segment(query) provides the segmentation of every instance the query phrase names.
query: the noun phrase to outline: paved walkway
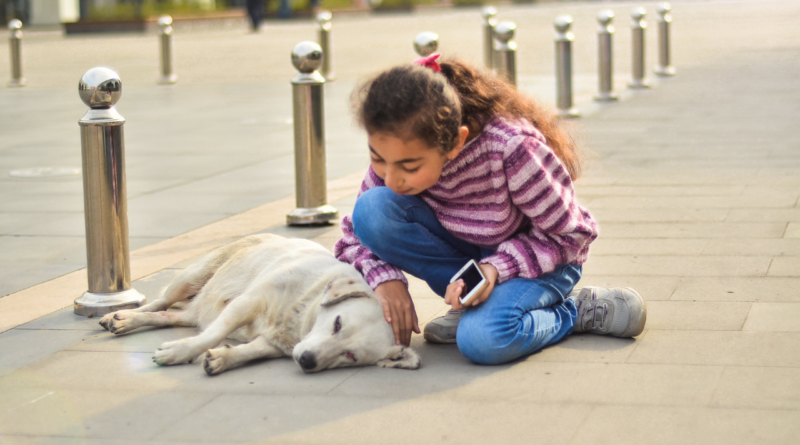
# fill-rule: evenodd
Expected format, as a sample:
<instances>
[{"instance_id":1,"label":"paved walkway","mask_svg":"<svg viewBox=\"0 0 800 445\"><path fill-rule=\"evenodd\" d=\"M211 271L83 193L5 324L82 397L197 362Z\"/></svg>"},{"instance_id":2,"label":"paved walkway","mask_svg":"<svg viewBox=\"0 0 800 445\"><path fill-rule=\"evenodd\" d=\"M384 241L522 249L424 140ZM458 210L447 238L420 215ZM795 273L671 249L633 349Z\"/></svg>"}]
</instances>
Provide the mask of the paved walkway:
<instances>
[{"instance_id":1,"label":"paved walkway","mask_svg":"<svg viewBox=\"0 0 800 445\"><path fill-rule=\"evenodd\" d=\"M595 2L500 8L520 23L521 88L550 101L551 20L560 10L575 14L578 37L579 105L591 114L576 122L576 130L592 153L577 190L581 200L601 222L601 234L585 267L583 284L635 286L649 302L648 329L635 341L577 335L526 359L500 367L471 366L454 347L429 345L416 336L411 342L423 358L423 367L416 372L368 368L303 375L291 360L267 361L209 378L198 365L156 368L149 359L160 343L192 334L190 329L152 330L116 338L64 308L85 289L79 178L38 180L9 177L6 172L30 166L79 166L77 120L84 111L72 86L62 89L93 64L89 46L124 46L130 49L111 64L130 75L119 109L126 118L135 287L150 297L205 250L245 234L264 231L314 239L329 247L337 240L339 228L289 229L280 223L292 207L291 146L286 80L292 76L285 51L276 51L272 62L252 58L260 44L313 38L313 28L299 23L276 26L255 37L232 29L186 29L185 47L205 48L228 41L231 51L214 64L198 55L178 60L183 82L169 89L150 85L157 67L145 59L153 36L78 39L31 33L29 88L0 91L0 143L0 243L4 291L0 311L0 443L396 443L791 444L800 434L800 139L795 130L800 100L800 31L790 25L800 19L800 6L788 1L752 2L674 2L677 76L605 108L591 106ZM358 178L366 164L363 139L346 116L346 96L359 76L410 56L400 36L431 28L465 54L478 46L476 9L377 17L346 17L336 24L340 80L330 85L327 98L332 202L345 214L352 208ZM411 281L421 320L427 321L447 309L421 282ZM626 13L633 3L604 3L618 11L618 82L626 81ZM243 63L234 73L224 70L233 56ZM36 64L65 66L63 70L35 70ZM540 55L522 57L523 41Z\"/></svg>"}]
</instances>

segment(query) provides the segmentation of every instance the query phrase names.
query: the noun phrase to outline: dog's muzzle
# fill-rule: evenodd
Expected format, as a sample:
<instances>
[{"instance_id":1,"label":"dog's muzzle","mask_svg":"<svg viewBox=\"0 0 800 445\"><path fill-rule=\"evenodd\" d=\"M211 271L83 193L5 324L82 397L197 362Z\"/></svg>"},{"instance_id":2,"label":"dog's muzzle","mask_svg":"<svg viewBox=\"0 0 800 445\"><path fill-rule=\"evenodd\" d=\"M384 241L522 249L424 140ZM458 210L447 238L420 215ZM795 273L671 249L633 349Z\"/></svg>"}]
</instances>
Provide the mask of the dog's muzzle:
<instances>
[{"instance_id":1,"label":"dog's muzzle","mask_svg":"<svg viewBox=\"0 0 800 445\"><path fill-rule=\"evenodd\" d=\"M313 353L309 351L304 351L301 355L297 361L303 370L311 370L316 368L317 364L316 359Z\"/></svg>"}]
</instances>

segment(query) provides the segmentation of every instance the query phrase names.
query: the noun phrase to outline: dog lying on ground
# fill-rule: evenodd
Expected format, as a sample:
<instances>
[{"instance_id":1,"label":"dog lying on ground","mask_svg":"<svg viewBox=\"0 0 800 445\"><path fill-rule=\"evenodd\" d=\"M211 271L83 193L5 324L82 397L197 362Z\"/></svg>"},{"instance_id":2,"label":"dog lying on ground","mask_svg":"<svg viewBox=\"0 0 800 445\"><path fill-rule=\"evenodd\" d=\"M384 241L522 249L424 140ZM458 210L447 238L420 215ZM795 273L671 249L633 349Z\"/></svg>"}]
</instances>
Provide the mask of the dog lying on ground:
<instances>
[{"instance_id":1,"label":"dog lying on ground","mask_svg":"<svg viewBox=\"0 0 800 445\"><path fill-rule=\"evenodd\" d=\"M125 310L105 315L99 323L114 334L125 334L144 326L197 326L203 331L197 336L163 344L155 353L154 360L159 365L190 363L204 353L203 368L211 376L254 359L292 356L305 373L340 367L376 365L383 367L418 369L421 360L412 349L395 345L393 331L385 319L380 301L357 270L350 265L339 261L323 247L311 241L268 235L250 236L216 250L178 275L157 300L134 310ZM239 341L241 345L217 347L226 337ZM188 301L184 311L166 311L174 304Z\"/></svg>"}]
</instances>

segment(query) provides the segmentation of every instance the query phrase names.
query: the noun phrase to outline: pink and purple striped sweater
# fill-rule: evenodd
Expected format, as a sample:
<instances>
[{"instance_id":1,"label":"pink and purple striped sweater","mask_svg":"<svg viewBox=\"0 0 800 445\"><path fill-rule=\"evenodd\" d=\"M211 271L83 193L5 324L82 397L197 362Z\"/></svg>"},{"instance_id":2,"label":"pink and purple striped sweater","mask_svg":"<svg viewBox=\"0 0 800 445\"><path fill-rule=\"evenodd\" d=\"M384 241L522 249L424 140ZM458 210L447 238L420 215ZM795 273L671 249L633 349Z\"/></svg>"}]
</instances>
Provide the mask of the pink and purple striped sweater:
<instances>
[{"instance_id":1,"label":"pink and purple striped sweater","mask_svg":"<svg viewBox=\"0 0 800 445\"><path fill-rule=\"evenodd\" d=\"M598 227L588 211L578 204L571 179L567 171L545 142L545 138L528 122L496 117L484 126L482 133L465 145L457 158L446 163L437 183L419 195L432 209L443 226L455 236L476 245L493 248L497 252L482 259L480 263L490 263L499 271L498 284L516 277L535 278L552 271L560 264L583 264L588 257L589 245L598 235ZM395 280L407 281L399 269L383 261L362 245L354 234L351 219L348 215L342 220L343 238L336 244L334 253L339 260L354 265L373 288L384 282ZM370 188L384 186L384 182L370 168L361 186L359 195Z\"/></svg>"}]
</instances>

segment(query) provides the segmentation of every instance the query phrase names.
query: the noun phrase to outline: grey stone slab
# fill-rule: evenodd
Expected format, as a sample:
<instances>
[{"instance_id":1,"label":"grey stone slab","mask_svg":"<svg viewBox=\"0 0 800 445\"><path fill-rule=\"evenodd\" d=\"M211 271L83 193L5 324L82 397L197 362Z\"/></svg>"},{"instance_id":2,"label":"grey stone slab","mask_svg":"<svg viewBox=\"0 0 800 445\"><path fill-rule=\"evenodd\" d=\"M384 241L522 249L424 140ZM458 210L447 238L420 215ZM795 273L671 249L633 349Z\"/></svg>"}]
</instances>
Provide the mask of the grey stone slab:
<instances>
[{"instance_id":1,"label":"grey stone slab","mask_svg":"<svg viewBox=\"0 0 800 445\"><path fill-rule=\"evenodd\" d=\"M790 222L787 226L785 231L784 238L791 238L795 239L800 238L800 223L794 222Z\"/></svg>"},{"instance_id":2,"label":"grey stone slab","mask_svg":"<svg viewBox=\"0 0 800 445\"><path fill-rule=\"evenodd\" d=\"M602 236L609 238L731 238L739 239L746 238L781 238L785 229L785 223L762 223L702 222L680 222L662 223L632 222L630 223L605 223L601 225Z\"/></svg>"},{"instance_id":3,"label":"grey stone slab","mask_svg":"<svg viewBox=\"0 0 800 445\"><path fill-rule=\"evenodd\" d=\"M83 238L86 229L82 229L80 236L66 237L17 236L0 236L0 262L10 262L28 264L34 264L38 262L49 263L57 262L64 254L86 244Z\"/></svg>"},{"instance_id":4,"label":"grey stone slab","mask_svg":"<svg viewBox=\"0 0 800 445\"><path fill-rule=\"evenodd\" d=\"M798 341L800 341L800 332L742 332L720 331L649 330L641 338L640 343L627 360L627 363L704 365L767 366L800 367L800 354L798 354Z\"/></svg>"},{"instance_id":5,"label":"grey stone slab","mask_svg":"<svg viewBox=\"0 0 800 445\"><path fill-rule=\"evenodd\" d=\"M179 419L189 414L214 399L218 395L205 393L188 393L167 391L152 393L143 387L141 391L95 391L88 389L77 391L63 390L49 391L39 396L40 401L24 404L24 400L33 398L45 390L40 389L22 388L12 393L15 400L9 400L11 415L5 418L3 429L7 433L102 438L113 438L121 437L142 441L149 439Z\"/></svg>"},{"instance_id":6,"label":"grey stone slab","mask_svg":"<svg viewBox=\"0 0 800 445\"><path fill-rule=\"evenodd\" d=\"M95 332L104 330L98 323L98 319L75 315L72 307L68 307L19 326L14 330L64 330L91 331ZM83 337L74 341L73 344L87 337Z\"/></svg>"},{"instance_id":7,"label":"grey stone slab","mask_svg":"<svg viewBox=\"0 0 800 445\"><path fill-rule=\"evenodd\" d=\"M69 273L82 268L84 266L77 264L72 265L68 264L57 265L39 264L21 264L5 262L0 264L0 268L3 272L3 279L0 283L0 297L5 296L18 291Z\"/></svg>"},{"instance_id":8,"label":"grey stone slab","mask_svg":"<svg viewBox=\"0 0 800 445\"><path fill-rule=\"evenodd\" d=\"M616 256L608 255L594 257L584 264L585 273L595 275L649 275L684 276L763 276L771 266L772 258L761 256L705 256L701 257L685 256L647 256L643 255L623 256Z\"/></svg>"},{"instance_id":9,"label":"grey stone slab","mask_svg":"<svg viewBox=\"0 0 800 445\"><path fill-rule=\"evenodd\" d=\"M195 336L200 332L195 328L186 327L170 327L166 328L141 328L131 333L117 336L107 331L103 331L87 337L65 349L71 351L104 352L149 353L152 354L164 343Z\"/></svg>"},{"instance_id":10,"label":"grey stone slab","mask_svg":"<svg viewBox=\"0 0 800 445\"><path fill-rule=\"evenodd\" d=\"M13 329L0 334L0 348L3 352L0 356L0 375L4 375L16 369L24 367L95 334L91 331L75 330L70 331L58 330L43 330Z\"/></svg>"},{"instance_id":11,"label":"grey stone slab","mask_svg":"<svg viewBox=\"0 0 800 445\"><path fill-rule=\"evenodd\" d=\"M677 288L671 298L673 300L720 301L741 301L787 303L800 302L800 278L788 277L686 277Z\"/></svg>"}]
</instances>

